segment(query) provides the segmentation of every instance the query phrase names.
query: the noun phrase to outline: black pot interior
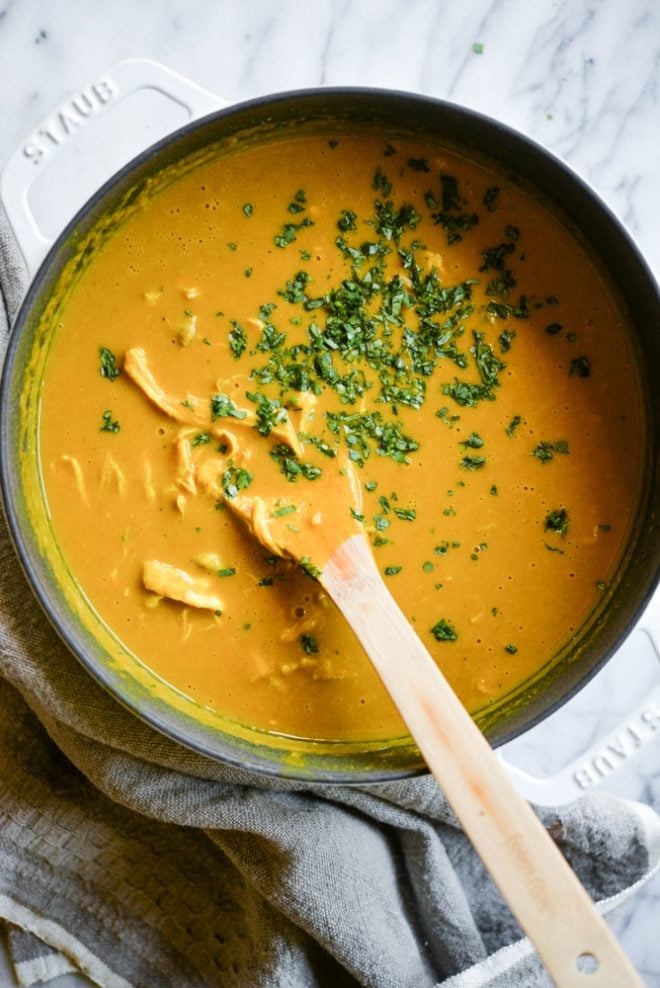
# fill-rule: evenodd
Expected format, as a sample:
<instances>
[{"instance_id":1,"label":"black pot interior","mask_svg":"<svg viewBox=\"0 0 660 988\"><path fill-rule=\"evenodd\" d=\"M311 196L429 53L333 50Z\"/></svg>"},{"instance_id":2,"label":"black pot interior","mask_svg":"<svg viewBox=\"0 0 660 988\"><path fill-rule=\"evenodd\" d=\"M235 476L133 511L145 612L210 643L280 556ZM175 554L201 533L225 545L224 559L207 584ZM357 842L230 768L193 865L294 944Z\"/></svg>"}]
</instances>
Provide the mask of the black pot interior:
<instances>
[{"instance_id":1,"label":"black pot interior","mask_svg":"<svg viewBox=\"0 0 660 988\"><path fill-rule=\"evenodd\" d=\"M202 726L191 711L173 712L144 687L131 688L106 664L103 648L86 637L75 619L63 618L56 583L33 538L17 479L20 391L34 339L39 338L41 318L58 286L58 279L73 257L82 270L86 257L115 224L114 216L148 194L162 169L205 152L211 144L227 147L238 141L258 141L285 129L357 126L380 129L386 137L409 136L457 149L469 156L492 161L547 202L577 239L581 240L606 274L628 315L641 377L646 425L646 465L634 530L618 576L585 627L546 674L479 722L494 745L508 741L556 709L591 678L625 638L652 594L658 575L658 469L659 397L651 379L659 365L659 292L645 263L621 225L587 187L559 161L522 136L493 121L453 105L406 94L366 90L316 90L257 100L220 112L188 126L141 155L94 196L63 233L45 261L27 295L15 327L3 381L3 449L2 479L8 517L23 565L50 619L90 672L116 696L147 721L175 739L206 754L261 772L333 782L366 782L398 777L423 770L423 763L409 738L359 751L350 746L312 745L302 761L293 758L286 744L261 748L256 732L240 737L218 725Z\"/></svg>"}]
</instances>

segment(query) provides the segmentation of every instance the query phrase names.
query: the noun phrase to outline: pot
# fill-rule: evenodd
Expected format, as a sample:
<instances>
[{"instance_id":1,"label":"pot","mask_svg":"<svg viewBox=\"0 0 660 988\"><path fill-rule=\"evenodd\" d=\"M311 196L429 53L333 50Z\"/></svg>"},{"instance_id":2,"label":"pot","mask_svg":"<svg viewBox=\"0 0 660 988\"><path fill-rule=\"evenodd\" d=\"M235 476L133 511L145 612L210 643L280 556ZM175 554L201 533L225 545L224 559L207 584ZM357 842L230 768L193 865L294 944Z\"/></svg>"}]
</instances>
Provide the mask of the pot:
<instances>
[{"instance_id":1,"label":"pot","mask_svg":"<svg viewBox=\"0 0 660 988\"><path fill-rule=\"evenodd\" d=\"M660 396L652 384L652 373L660 364L660 300L654 278L627 232L594 193L568 166L526 137L483 115L438 100L400 92L349 88L310 90L269 96L216 111L175 131L131 161L95 193L56 239L37 271L17 316L4 369L0 402L2 452L1 479L7 519L25 572L50 621L90 674L141 718L175 740L209 756L264 773L325 782L375 782L422 772L425 767L409 737L395 738L387 743L312 742L277 737L231 722L201 709L162 683L134 659L127 664L125 650L78 591L52 536L39 520L47 516L35 443L38 410L39 358L44 319L55 310L66 292L60 280L83 264L85 256L110 229L118 212L129 209L164 167L202 152L211 145L265 137L276 129L309 127L327 118L370 127L380 123L386 132L435 139L515 174L562 216L565 224L587 246L609 278L628 315L643 387L646 468L639 496L637 517L618 574L596 609L549 670L506 701L479 723L494 746L512 739L561 706L597 672L629 634L650 599L658 579L658 436L660 432ZM44 245L30 217L25 188L17 198L23 170L47 159L52 146L61 144L74 128L75 114L103 112L115 98L151 85L181 103L186 97L206 112L217 101L159 67L146 68L150 63L130 62L117 67L79 103L73 101L6 166L2 190L7 210L29 262L35 263Z\"/></svg>"}]
</instances>

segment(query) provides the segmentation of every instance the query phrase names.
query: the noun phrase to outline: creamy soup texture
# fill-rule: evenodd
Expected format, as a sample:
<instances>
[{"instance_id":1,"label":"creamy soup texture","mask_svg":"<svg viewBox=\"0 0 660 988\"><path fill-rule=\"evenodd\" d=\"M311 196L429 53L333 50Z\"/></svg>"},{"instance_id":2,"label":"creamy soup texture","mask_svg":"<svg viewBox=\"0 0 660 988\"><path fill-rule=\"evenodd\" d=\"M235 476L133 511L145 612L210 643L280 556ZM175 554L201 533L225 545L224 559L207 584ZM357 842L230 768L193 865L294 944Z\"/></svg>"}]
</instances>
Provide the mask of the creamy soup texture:
<instances>
[{"instance_id":1,"label":"creamy soup texture","mask_svg":"<svg viewBox=\"0 0 660 988\"><path fill-rule=\"evenodd\" d=\"M164 680L201 704L243 723L299 737L372 740L404 734L400 719L348 626L313 578L324 553L301 567L276 555L251 536L229 503L266 484L276 493L269 512L294 531L303 503L319 498L314 523L326 534L364 529L387 585L467 707L474 714L497 703L548 665L581 627L615 575L634 513L642 443L635 371L622 317L607 285L573 235L512 178L438 147L378 136L320 134L279 139L222 154L181 176L141 204L93 256L54 329L41 400L40 451L46 496L60 548L93 606L131 651ZM332 492L346 462L354 469L361 494L349 519Z\"/></svg>"}]
</instances>

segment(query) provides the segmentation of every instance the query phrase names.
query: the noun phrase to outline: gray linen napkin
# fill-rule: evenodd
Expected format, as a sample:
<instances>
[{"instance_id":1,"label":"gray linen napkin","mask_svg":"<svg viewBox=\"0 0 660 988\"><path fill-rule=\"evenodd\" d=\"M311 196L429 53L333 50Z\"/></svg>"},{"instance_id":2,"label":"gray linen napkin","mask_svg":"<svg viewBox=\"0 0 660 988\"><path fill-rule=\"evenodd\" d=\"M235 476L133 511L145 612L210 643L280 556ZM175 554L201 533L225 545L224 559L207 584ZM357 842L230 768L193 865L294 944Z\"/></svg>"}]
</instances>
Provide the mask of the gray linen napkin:
<instances>
[{"instance_id":1,"label":"gray linen napkin","mask_svg":"<svg viewBox=\"0 0 660 988\"><path fill-rule=\"evenodd\" d=\"M206 759L159 735L118 704L88 676L50 628L26 584L3 524L0 520L0 822L0 920L5 920L18 981L26 986L77 969L105 988L192 988L215 985L278 988L363 985L373 988L418 988L441 984L450 988L530 988L550 984L431 777L359 788L310 786L263 778ZM607 910L644 879L659 857L660 825L650 810L598 794L541 816L586 887ZM4 219L0 214L0 333L2 352L25 285L25 274Z\"/></svg>"}]
</instances>

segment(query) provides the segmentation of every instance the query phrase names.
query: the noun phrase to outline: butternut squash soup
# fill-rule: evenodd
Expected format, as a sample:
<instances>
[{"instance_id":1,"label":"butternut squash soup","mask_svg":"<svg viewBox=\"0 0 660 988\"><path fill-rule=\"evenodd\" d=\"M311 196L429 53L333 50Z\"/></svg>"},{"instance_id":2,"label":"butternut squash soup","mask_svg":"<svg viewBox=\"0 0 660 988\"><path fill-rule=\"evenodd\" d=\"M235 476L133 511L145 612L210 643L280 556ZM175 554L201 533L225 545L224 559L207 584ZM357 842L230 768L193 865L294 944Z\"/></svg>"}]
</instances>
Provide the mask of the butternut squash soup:
<instances>
[{"instance_id":1,"label":"butternut squash soup","mask_svg":"<svg viewBox=\"0 0 660 988\"><path fill-rule=\"evenodd\" d=\"M372 741L406 734L401 721L352 632L315 580L324 555L294 564L252 538L234 509L258 487L273 491L266 517L251 520L262 536L272 522L295 533L305 506L316 504L311 521L332 542L340 533L363 528L388 587L469 711L478 718L547 670L583 627L615 576L632 523L641 468L642 424L635 368L623 316L601 273L566 224L510 176L440 147L364 133L283 134L273 139L220 152L177 172L139 201L91 256L52 329L40 403L40 455L44 488L58 544L86 599L132 654L185 697L240 724L295 737ZM349 465L360 490L350 514L335 489Z\"/></svg>"}]
</instances>

